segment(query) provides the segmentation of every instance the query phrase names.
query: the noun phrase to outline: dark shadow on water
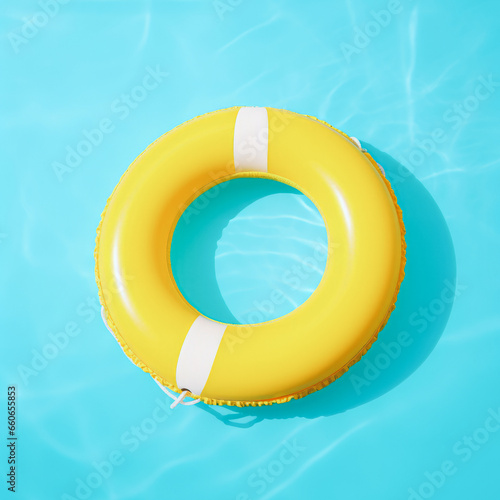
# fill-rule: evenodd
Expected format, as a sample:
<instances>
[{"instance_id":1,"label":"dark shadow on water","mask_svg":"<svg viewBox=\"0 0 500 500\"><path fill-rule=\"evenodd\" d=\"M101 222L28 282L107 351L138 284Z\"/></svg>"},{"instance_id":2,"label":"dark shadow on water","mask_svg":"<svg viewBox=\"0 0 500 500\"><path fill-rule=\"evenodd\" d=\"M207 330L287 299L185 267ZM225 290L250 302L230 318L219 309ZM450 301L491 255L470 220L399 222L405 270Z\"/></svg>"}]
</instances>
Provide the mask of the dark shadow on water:
<instances>
[{"instance_id":1,"label":"dark shadow on water","mask_svg":"<svg viewBox=\"0 0 500 500\"><path fill-rule=\"evenodd\" d=\"M363 145L384 168L394 190L401 208L406 229L407 257L404 280L401 287L396 307L383 331L379 335L378 340L363 358L342 377L325 388L304 398L284 404L261 407L217 407L200 404L198 408L211 414L229 426L249 427L265 419L276 419L296 417L313 418L341 413L373 400L393 389L407 378L425 361L436 345L447 323L455 296L455 292L456 268L454 249L450 233L441 211L428 191L409 171L390 156L365 143Z\"/></svg>"}]
</instances>

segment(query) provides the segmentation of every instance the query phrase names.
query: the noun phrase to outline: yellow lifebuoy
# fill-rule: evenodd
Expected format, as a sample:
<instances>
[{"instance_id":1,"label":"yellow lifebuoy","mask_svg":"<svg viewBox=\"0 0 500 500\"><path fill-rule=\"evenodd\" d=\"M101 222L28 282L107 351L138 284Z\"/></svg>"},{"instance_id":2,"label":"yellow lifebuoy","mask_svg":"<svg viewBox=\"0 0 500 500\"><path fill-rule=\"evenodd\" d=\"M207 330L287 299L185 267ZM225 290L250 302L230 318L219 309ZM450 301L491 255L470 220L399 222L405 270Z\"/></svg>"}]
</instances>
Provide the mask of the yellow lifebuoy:
<instances>
[{"instance_id":1,"label":"yellow lifebuoy","mask_svg":"<svg viewBox=\"0 0 500 500\"><path fill-rule=\"evenodd\" d=\"M391 187L377 164L355 139L314 118L271 108L235 107L206 114L184 123L158 139L137 158L125 173L107 203L97 233L95 254L97 283L106 321L125 352L135 364L153 376L156 381L178 393L187 391L206 403L243 406L279 403L302 397L327 385L341 375L369 349L394 308L399 287L404 275L405 245L402 215ZM323 217L328 237L328 258L321 282L307 301L289 314L269 322L250 325L223 324L203 316L184 299L176 285L170 266L170 247L174 228L184 209L199 195L215 185L235 178L251 176L273 179L297 188L312 200Z\"/></svg>"}]
</instances>

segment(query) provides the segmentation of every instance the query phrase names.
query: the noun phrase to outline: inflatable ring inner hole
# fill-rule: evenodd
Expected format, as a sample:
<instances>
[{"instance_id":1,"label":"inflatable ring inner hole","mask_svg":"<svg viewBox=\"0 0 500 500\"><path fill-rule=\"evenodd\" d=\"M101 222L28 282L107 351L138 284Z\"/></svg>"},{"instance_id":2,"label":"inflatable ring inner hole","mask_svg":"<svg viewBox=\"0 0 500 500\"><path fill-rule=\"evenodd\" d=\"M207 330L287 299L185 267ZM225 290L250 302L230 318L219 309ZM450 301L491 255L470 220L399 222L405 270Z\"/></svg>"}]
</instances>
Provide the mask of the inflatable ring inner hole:
<instances>
[{"instance_id":1,"label":"inflatable ring inner hole","mask_svg":"<svg viewBox=\"0 0 500 500\"><path fill-rule=\"evenodd\" d=\"M172 274L180 292L189 304L208 318L228 324L256 324L276 319L290 313L308 299L321 281L327 260L328 237L323 219L318 209L308 196L282 179L268 174L239 175L223 180L196 194L180 214L171 239L169 258Z\"/></svg>"}]
</instances>

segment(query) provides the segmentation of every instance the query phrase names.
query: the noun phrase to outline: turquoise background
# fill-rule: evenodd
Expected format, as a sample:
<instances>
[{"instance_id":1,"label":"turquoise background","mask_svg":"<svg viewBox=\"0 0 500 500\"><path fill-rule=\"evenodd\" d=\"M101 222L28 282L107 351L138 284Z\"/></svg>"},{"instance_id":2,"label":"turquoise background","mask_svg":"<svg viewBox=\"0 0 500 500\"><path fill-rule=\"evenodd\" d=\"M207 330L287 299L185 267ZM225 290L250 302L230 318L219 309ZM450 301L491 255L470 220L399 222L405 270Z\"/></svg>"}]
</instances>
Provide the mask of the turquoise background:
<instances>
[{"instance_id":1,"label":"turquoise background","mask_svg":"<svg viewBox=\"0 0 500 500\"><path fill-rule=\"evenodd\" d=\"M220 322L236 324L251 324L265 322L287 314L303 303L317 287L323 275L328 255L328 240L325 225L317 208L305 195L290 186L269 179L239 178L219 184L201 195L187 207L177 223L173 236L170 255L174 278L183 296L204 315ZM335 242L335 231L332 230L332 247Z\"/></svg>"},{"instance_id":2,"label":"turquoise background","mask_svg":"<svg viewBox=\"0 0 500 500\"><path fill-rule=\"evenodd\" d=\"M26 499L290 499L487 499L500 497L497 460L500 452L499 273L499 167L498 152L500 8L497 2L381 0L339 2L269 1L14 1L2 2L0 23L2 76L0 81L2 176L0 187L1 328L3 344L0 367L1 386L17 385L17 498ZM173 412L164 409L169 402L150 378L130 363L100 321L93 258L95 231L108 196L131 161L161 134L195 115L234 105L274 106L319 117L359 138L386 170L403 210L408 234L407 273L395 312L372 350L346 375L327 388L301 400L267 408L179 407ZM286 216L297 199L293 195L280 206ZM96 145L81 146L87 134ZM70 151L80 148L81 160ZM295 248L300 259L308 252Z\"/></svg>"}]
</instances>

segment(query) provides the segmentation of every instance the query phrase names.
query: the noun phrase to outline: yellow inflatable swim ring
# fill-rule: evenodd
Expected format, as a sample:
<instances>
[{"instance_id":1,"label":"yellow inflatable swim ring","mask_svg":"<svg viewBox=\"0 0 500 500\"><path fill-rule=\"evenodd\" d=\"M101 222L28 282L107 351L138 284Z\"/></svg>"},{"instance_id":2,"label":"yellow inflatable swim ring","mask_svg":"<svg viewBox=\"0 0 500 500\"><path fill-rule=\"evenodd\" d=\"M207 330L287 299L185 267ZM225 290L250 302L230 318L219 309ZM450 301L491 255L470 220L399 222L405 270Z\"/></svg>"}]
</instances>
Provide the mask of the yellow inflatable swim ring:
<instances>
[{"instance_id":1,"label":"yellow inflatable swim ring","mask_svg":"<svg viewBox=\"0 0 500 500\"><path fill-rule=\"evenodd\" d=\"M402 215L393 192L381 169L357 140L312 117L272 108L235 107L202 115L179 126L156 140L128 168L109 199L97 232L95 255L97 283L105 321L129 358L164 387L210 404L253 406L284 402L301 397L324 387L348 370L370 347L390 316L404 275L405 245ZM328 257L321 283L306 302L290 313L272 321L250 325L223 324L200 314L180 293L171 272L170 247L174 228L183 211L195 198L215 185L235 178L255 176L279 181L297 188L312 200L323 217L328 237Z\"/></svg>"}]
</instances>

